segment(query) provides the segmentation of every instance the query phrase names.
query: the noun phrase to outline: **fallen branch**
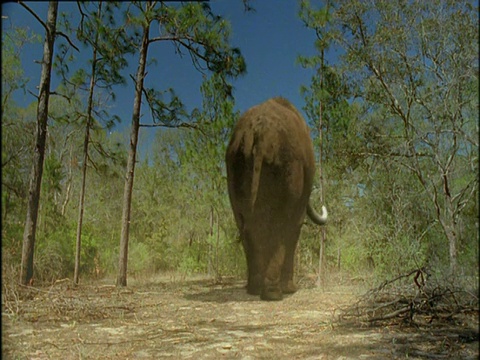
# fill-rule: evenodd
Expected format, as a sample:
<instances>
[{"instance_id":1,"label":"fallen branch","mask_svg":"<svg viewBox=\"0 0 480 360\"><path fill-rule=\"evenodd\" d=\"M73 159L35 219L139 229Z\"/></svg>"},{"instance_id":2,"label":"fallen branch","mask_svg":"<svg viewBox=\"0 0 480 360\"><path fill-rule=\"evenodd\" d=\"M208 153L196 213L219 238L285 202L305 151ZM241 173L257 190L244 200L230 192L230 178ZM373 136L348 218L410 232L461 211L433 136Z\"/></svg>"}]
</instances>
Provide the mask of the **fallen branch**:
<instances>
[{"instance_id":1,"label":"fallen branch","mask_svg":"<svg viewBox=\"0 0 480 360\"><path fill-rule=\"evenodd\" d=\"M374 322L379 321L392 319L396 317L405 313L409 312L411 308L409 307L405 307L401 309L393 312L386 315L370 318L367 320L370 322Z\"/></svg>"},{"instance_id":2,"label":"fallen branch","mask_svg":"<svg viewBox=\"0 0 480 360\"><path fill-rule=\"evenodd\" d=\"M377 287L370 290L353 305L345 309L340 309L339 321L357 321L371 325L378 322L386 322L399 321L417 325L430 324L434 321L439 322L452 322L458 315L473 314L478 314L478 298L473 291L468 291L451 286L440 285L427 278L426 268L418 268L398 276L393 279L385 281Z\"/></svg>"}]
</instances>

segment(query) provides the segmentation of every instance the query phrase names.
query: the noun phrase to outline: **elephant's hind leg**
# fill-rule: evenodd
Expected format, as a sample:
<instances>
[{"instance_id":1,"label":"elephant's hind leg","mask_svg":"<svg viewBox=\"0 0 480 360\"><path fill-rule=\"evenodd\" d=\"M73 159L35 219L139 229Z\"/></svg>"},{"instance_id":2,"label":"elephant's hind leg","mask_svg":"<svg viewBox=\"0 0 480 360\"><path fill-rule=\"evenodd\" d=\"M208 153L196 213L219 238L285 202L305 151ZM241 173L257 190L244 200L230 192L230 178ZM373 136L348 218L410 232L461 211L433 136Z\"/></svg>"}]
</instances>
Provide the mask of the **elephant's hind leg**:
<instances>
[{"instance_id":1,"label":"elephant's hind leg","mask_svg":"<svg viewBox=\"0 0 480 360\"><path fill-rule=\"evenodd\" d=\"M248 275L247 289L247 293L254 295L260 295L264 287L264 277L265 267L262 250L258 248L258 244L255 246L250 235L246 231L245 236L243 243L247 261Z\"/></svg>"},{"instance_id":2,"label":"elephant's hind leg","mask_svg":"<svg viewBox=\"0 0 480 360\"><path fill-rule=\"evenodd\" d=\"M291 294L297 292L297 287L294 281L294 259L297 242L295 239L297 239L299 235L299 230L298 235L294 234L291 241L287 243L285 257L282 269L281 278L281 286L283 294Z\"/></svg>"},{"instance_id":3,"label":"elephant's hind leg","mask_svg":"<svg viewBox=\"0 0 480 360\"><path fill-rule=\"evenodd\" d=\"M281 276L282 268L285 256L285 247L282 245L278 245L274 250L269 259L267 267L265 272L264 287L261 296L261 300L269 300L274 301L283 299L281 284Z\"/></svg>"}]
</instances>

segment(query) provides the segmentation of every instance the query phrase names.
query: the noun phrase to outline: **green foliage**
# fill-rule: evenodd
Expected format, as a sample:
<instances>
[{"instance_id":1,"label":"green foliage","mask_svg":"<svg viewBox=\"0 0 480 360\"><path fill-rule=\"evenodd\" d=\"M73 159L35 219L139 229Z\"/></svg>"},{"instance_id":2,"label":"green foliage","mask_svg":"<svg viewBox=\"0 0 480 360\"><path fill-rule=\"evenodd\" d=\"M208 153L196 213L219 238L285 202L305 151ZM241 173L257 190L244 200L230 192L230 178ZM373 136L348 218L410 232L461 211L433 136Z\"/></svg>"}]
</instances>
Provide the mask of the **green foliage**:
<instances>
[{"instance_id":1,"label":"green foliage","mask_svg":"<svg viewBox=\"0 0 480 360\"><path fill-rule=\"evenodd\" d=\"M472 255L478 253L478 230L474 227L478 220L478 143L468 134L478 135L478 83L478 17L470 1L444 3L439 1L396 3L385 1L372 2L350 1L327 2L323 7L316 9L307 1L301 1L300 17L317 35L317 56L298 58L301 65L317 69L309 87L301 88L307 104L305 110L309 119L315 123L321 114L324 137L322 147L326 202L335 209L334 224L330 225L328 231L332 244L327 246L327 255L342 249L342 266L356 272L369 263L377 276L385 276L392 272L402 272L410 267L427 265L435 269L445 269L450 262L450 271L455 271L457 262L461 264L462 272L478 272L478 260ZM336 58L335 64L330 64L327 59ZM350 215L344 210L346 205L351 211ZM355 196L355 187L362 190Z\"/></svg>"},{"instance_id":2,"label":"green foliage","mask_svg":"<svg viewBox=\"0 0 480 360\"><path fill-rule=\"evenodd\" d=\"M314 78L300 90L306 101L305 109L316 147L322 146L322 173L325 180L325 202L330 212L325 257L328 271L342 271L353 276L369 276L379 280L426 264L437 275L449 268L450 258L446 230L455 229L461 274L478 276L478 36L468 2L442 4L416 1L408 3L341 1L316 9L304 0L300 4L300 16L305 25L315 31L317 55L297 59L302 66L316 69ZM161 2L151 9L144 3L80 3L84 16L80 24L73 24L69 16L62 17L62 30L85 49L94 45L101 56L93 75L91 64L80 64L69 44L59 44L56 53L57 72L67 80L55 90L64 97L51 97L48 145L46 155L35 260L37 280L50 282L72 275L80 189L82 149L86 119L86 99L80 93L88 88L92 75L106 91L94 98L93 119L81 254L82 273L94 277L114 274L117 269L128 134L104 131L118 120L108 115L108 100L115 91L115 86L124 84L126 59L140 40L139 26L148 21L161 33L150 42L171 41L179 55L190 55L194 66L203 73L202 106L188 113L173 87L165 90L143 89L144 99L149 105L154 125L167 126L158 130L149 157L137 161L130 228L129 272L135 274L175 271L185 274L208 273L215 277L245 274L245 259L229 204L225 179L224 156L229 136L239 114L235 111L231 85L228 80L245 72L245 62L239 50L229 45L230 25L226 20L214 15L206 3L172 4ZM11 93L23 89L25 80L18 54L24 42L36 38L23 30L9 30L2 32L2 249L8 261L19 263L35 125L35 103L24 109L13 103ZM303 226L298 252L300 273L318 272L318 227ZM124 11L125 23L114 23L120 11ZM318 140L320 112L322 116L322 141ZM314 197L314 207L321 206ZM152 58L146 67L151 71Z\"/></svg>"},{"instance_id":3,"label":"green foliage","mask_svg":"<svg viewBox=\"0 0 480 360\"><path fill-rule=\"evenodd\" d=\"M224 155L230 131L238 114L233 113L233 102L225 91L223 81L220 76L214 75L210 78L206 78L201 90L204 98L203 109L194 111L191 129L173 129L158 131L153 154L153 159L144 161L137 167L132 208L131 234L137 243L141 243L147 246L152 262L144 262L144 272L149 267L155 271L162 270L179 271L185 274L200 273L209 273L215 276L244 273L243 254L239 245L234 240L236 232L225 187Z\"/></svg>"},{"instance_id":4,"label":"green foliage","mask_svg":"<svg viewBox=\"0 0 480 360\"><path fill-rule=\"evenodd\" d=\"M10 99L11 95L17 90L21 90L25 91L25 87L28 81L24 74L23 68L20 59L21 59L20 55L25 44L40 42L40 36L32 33L26 29L20 28L2 29L2 51L1 55L2 77L2 114L8 106L11 106Z\"/></svg>"},{"instance_id":5,"label":"green foliage","mask_svg":"<svg viewBox=\"0 0 480 360\"><path fill-rule=\"evenodd\" d=\"M129 264L129 271L131 274L148 273L153 273L152 269L154 268L153 261L151 254L151 250L146 244L137 242L135 241L131 241L129 251L130 256L131 260Z\"/></svg>"},{"instance_id":6,"label":"green foliage","mask_svg":"<svg viewBox=\"0 0 480 360\"><path fill-rule=\"evenodd\" d=\"M35 130L35 115L33 106L26 109L17 109L15 117L10 112L14 106L12 103L2 110L2 213L5 226L11 222L23 221L19 215L24 213L26 204L25 193L28 188L28 178L32 157L31 150L33 147L33 138ZM9 219L10 215L14 218Z\"/></svg>"},{"instance_id":7,"label":"green foliage","mask_svg":"<svg viewBox=\"0 0 480 360\"><path fill-rule=\"evenodd\" d=\"M39 232L37 237L38 239L35 251L35 279L41 283L44 282L52 283L56 280L72 276L74 268L74 256L76 227L74 223L68 224L63 218L56 226L46 230L42 228ZM103 243L102 239L96 237L91 230L85 229L82 237L81 268L82 273L88 276L95 276Z\"/></svg>"},{"instance_id":8,"label":"green foliage","mask_svg":"<svg viewBox=\"0 0 480 360\"><path fill-rule=\"evenodd\" d=\"M246 68L245 62L238 48L231 48L228 42L231 30L229 22L213 14L207 3L188 3L181 7L167 6L164 4L157 10L153 16L160 23L160 28L161 38L167 38L177 43L179 48L189 52L192 57L194 66L198 69L204 69L200 61L204 62L204 66L213 73L222 73L226 75L235 77L245 72Z\"/></svg>"},{"instance_id":9,"label":"green foliage","mask_svg":"<svg viewBox=\"0 0 480 360\"><path fill-rule=\"evenodd\" d=\"M19 264L21 257L21 241L23 234L23 228L26 212L26 198L29 181L29 174L32 161L32 153L34 138L36 113L34 105L26 108L20 108L14 101L12 96L15 92L25 90L25 85L28 80L24 74L20 53L25 45L38 42L40 38L26 29L16 28L2 30L2 74L1 78L2 84L2 104L1 119L2 129L1 133L2 161L2 252L9 255L5 258Z\"/></svg>"},{"instance_id":10,"label":"green foliage","mask_svg":"<svg viewBox=\"0 0 480 360\"><path fill-rule=\"evenodd\" d=\"M195 243L196 246L187 246L180 249L180 255L179 263L177 266L177 270L186 275L189 275L208 272L208 265L206 261L206 257L202 255L204 246L199 246L199 243Z\"/></svg>"}]
</instances>

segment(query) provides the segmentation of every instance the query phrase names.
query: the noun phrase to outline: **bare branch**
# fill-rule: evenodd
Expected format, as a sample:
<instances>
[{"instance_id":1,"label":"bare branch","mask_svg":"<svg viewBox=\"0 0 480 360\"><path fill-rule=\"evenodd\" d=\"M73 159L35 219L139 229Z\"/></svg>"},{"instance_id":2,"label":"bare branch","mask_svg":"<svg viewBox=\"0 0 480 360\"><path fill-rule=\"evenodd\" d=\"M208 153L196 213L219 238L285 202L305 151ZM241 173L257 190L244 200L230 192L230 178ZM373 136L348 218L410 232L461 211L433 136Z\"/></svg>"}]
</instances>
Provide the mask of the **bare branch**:
<instances>
[{"instance_id":1,"label":"bare branch","mask_svg":"<svg viewBox=\"0 0 480 360\"><path fill-rule=\"evenodd\" d=\"M478 305L478 296L461 288L455 287L450 284L440 284L430 277L425 268L419 268L398 276L394 279L386 281L380 286L370 290L353 305L341 310L340 321L347 321L353 318L365 323L383 322L395 320L417 324L426 323L431 324L433 320L443 321L466 312L478 312ZM424 281L419 281L420 277Z\"/></svg>"},{"instance_id":2,"label":"bare branch","mask_svg":"<svg viewBox=\"0 0 480 360\"><path fill-rule=\"evenodd\" d=\"M18 1L19 4L24 7L27 11L33 15L36 19L44 28L48 33L48 29L46 23L32 10L29 6L24 3L24 1Z\"/></svg>"},{"instance_id":3,"label":"bare branch","mask_svg":"<svg viewBox=\"0 0 480 360\"><path fill-rule=\"evenodd\" d=\"M54 95L62 97L68 100L69 104L71 102L71 98L64 94L59 93L55 91L51 91L50 94L50 95Z\"/></svg>"},{"instance_id":4,"label":"bare branch","mask_svg":"<svg viewBox=\"0 0 480 360\"><path fill-rule=\"evenodd\" d=\"M38 99L38 95L34 94L31 90L27 90L27 92L28 92L37 99Z\"/></svg>"},{"instance_id":5,"label":"bare branch","mask_svg":"<svg viewBox=\"0 0 480 360\"><path fill-rule=\"evenodd\" d=\"M387 320L395 318L410 311L410 306L407 306L386 315L379 316L377 317L373 317L368 319L369 322L376 322L382 320Z\"/></svg>"},{"instance_id":6,"label":"bare branch","mask_svg":"<svg viewBox=\"0 0 480 360\"><path fill-rule=\"evenodd\" d=\"M203 135L207 136L203 129L196 124L194 123L189 123L181 122L183 123L175 124L167 124L163 123L155 124L142 124L138 125L141 127L150 128L158 127L171 128L186 128L193 129L197 131L200 131Z\"/></svg>"},{"instance_id":7,"label":"bare branch","mask_svg":"<svg viewBox=\"0 0 480 360\"><path fill-rule=\"evenodd\" d=\"M48 29L45 23L29 6L24 3L24 1L18 1L18 3L22 6L31 14L35 17L35 18L45 29L48 33ZM55 34L64 37L73 48L78 52L79 52L79 48L75 46L69 38L69 37L62 32L56 30Z\"/></svg>"},{"instance_id":8,"label":"bare branch","mask_svg":"<svg viewBox=\"0 0 480 360\"><path fill-rule=\"evenodd\" d=\"M70 45L71 46L78 52L79 52L78 46L77 48L72 42L69 37L62 32L56 31L56 35L59 35L65 38Z\"/></svg>"}]
</instances>

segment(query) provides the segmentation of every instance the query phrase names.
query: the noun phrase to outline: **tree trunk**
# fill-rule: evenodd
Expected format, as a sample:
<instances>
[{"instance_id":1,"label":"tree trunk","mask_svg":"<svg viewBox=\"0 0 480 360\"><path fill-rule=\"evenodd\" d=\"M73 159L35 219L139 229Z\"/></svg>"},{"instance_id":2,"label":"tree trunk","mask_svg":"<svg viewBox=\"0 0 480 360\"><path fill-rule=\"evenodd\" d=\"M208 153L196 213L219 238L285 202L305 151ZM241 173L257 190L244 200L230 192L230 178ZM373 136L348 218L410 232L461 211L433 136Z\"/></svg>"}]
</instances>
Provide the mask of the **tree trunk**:
<instances>
[{"instance_id":1,"label":"tree trunk","mask_svg":"<svg viewBox=\"0 0 480 360\"><path fill-rule=\"evenodd\" d=\"M67 183L66 190L65 198L62 204L61 214L63 218L64 217L66 212L67 206L70 200L72 185L73 178L72 171L74 165L73 162L73 144L72 142L70 149L70 153L69 164L70 164L67 178L66 183Z\"/></svg>"},{"instance_id":2,"label":"tree trunk","mask_svg":"<svg viewBox=\"0 0 480 360\"><path fill-rule=\"evenodd\" d=\"M87 120L86 130L84 144L84 152L82 168L82 174L80 194L79 205L79 212L77 228L76 238L74 276L74 285L78 285L79 279L80 256L81 252L81 236L83 220L86 178L88 155L89 131L89 124L90 120Z\"/></svg>"},{"instance_id":3,"label":"tree trunk","mask_svg":"<svg viewBox=\"0 0 480 360\"><path fill-rule=\"evenodd\" d=\"M214 211L213 206L210 206L209 230L208 249L209 254L208 255L208 273L209 277L211 277L215 276L214 256L213 243L212 245L214 230L213 231L214 223Z\"/></svg>"},{"instance_id":4,"label":"tree trunk","mask_svg":"<svg viewBox=\"0 0 480 360\"><path fill-rule=\"evenodd\" d=\"M215 279L216 281L220 280L220 275L219 260L219 256L220 236L220 225L219 215L217 211L217 215L216 232L217 230L216 237L216 249L215 253L216 263L216 268Z\"/></svg>"},{"instance_id":5,"label":"tree trunk","mask_svg":"<svg viewBox=\"0 0 480 360\"><path fill-rule=\"evenodd\" d=\"M447 236L449 241L449 245L450 265L450 271L452 275L456 275L457 271L457 244L458 242L456 232L451 230L447 232Z\"/></svg>"},{"instance_id":6,"label":"tree trunk","mask_svg":"<svg viewBox=\"0 0 480 360\"><path fill-rule=\"evenodd\" d=\"M319 257L318 272L317 283L317 287L323 288L324 286L324 256L325 240L323 232L323 227L320 231L320 244Z\"/></svg>"},{"instance_id":7,"label":"tree trunk","mask_svg":"<svg viewBox=\"0 0 480 360\"><path fill-rule=\"evenodd\" d=\"M97 59L97 50L96 45L98 44L99 34L97 30L96 34L93 49L90 84L87 111L87 120L85 132L83 154L82 175L79 204L79 214L77 227L76 242L75 264L74 271L74 284L78 286L80 269L81 249L81 239L83 222L85 195L86 182L88 159L88 151L90 139L90 131L93 121L92 115L93 107L93 99L95 83ZM97 14L100 18L101 12L102 4L100 1Z\"/></svg>"},{"instance_id":8,"label":"tree trunk","mask_svg":"<svg viewBox=\"0 0 480 360\"><path fill-rule=\"evenodd\" d=\"M453 206L450 202L446 205L445 215L443 218L440 214L440 223L449 244L450 275L456 276L457 272L457 252L459 232L455 217L453 210ZM451 200L449 196L445 196L447 197L447 202Z\"/></svg>"},{"instance_id":9,"label":"tree trunk","mask_svg":"<svg viewBox=\"0 0 480 360\"><path fill-rule=\"evenodd\" d=\"M127 267L128 253L129 231L131 211L131 206L135 167L138 139L138 135L140 124L140 116L142 92L146 65L149 35L149 23L144 28L139 63L137 71L134 104L132 119L132 124L130 140L130 146L126 174L123 202L122 225L119 256L119 264L117 281L116 286L127 286Z\"/></svg>"},{"instance_id":10,"label":"tree trunk","mask_svg":"<svg viewBox=\"0 0 480 360\"><path fill-rule=\"evenodd\" d=\"M337 271L340 271L341 267L341 249L339 246L337 249Z\"/></svg>"},{"instance_id":11,"label":"tree trunk","mask_svg":"<svg viewBox=\"0 0 480 360\"><path fill-rule=\"evenodd\" d=\"M319 157L318 164L320 191L320 201L323 206L324 203L324 186L322 166L322 150L323 142L322 138L323 114L323 100L324 99L320 98L319 115L319 122L318 126L319 136ZM324 259L325 249L326 233L326 229L323 225L320 231L320 235L319 265L317 282L317 286L322 288L324 285ZM320 82L320 89L323 90L323 83L324 56L324 52L322 49L321 54L321 60L320 67L322 72Z\"/></svg>"},{"instance_id":12,"label":"tree trunk","mask_svg":"<svg viewBox=\"0 0 480 360\"><path fill-rule=\"evenodd\" d=\"M33 164L30 177L27 212L23 238L22 258L20 272L20 283L24 285L31 283L33 276L34 251L38 212L40 200L41 185L45 152L48 115L48 106L50 91L50 81L56 28L56 24L58 5L58 1L50 1L49 3L46 26L46 35L45 40L38 100L37 115L36 141L33 159Z\"/></svg>"},{"instance_id":13,"label":"tree trunk","mask_svg":"<svg viewBox=\"0 0 480 360\"><path fill-rule=\"evenodd\" d=\"M88 158L88 151L90 139L90 130L92 126L93 96L94 92L97 55L97 51L94 46L93 51L91 74L88 103L87 108L87 119L84 142L83 152L82 175L79 204L79 212L77 228L76 241L75 266L74 267L74 285L78 285L79 278L81 251L81 240L83 220L85 195L86 181ZM101 2L99 8L99 13L101 8ZM97 34L97 40L98 38L98 32Z\"/></svg>"}]
</instances>

